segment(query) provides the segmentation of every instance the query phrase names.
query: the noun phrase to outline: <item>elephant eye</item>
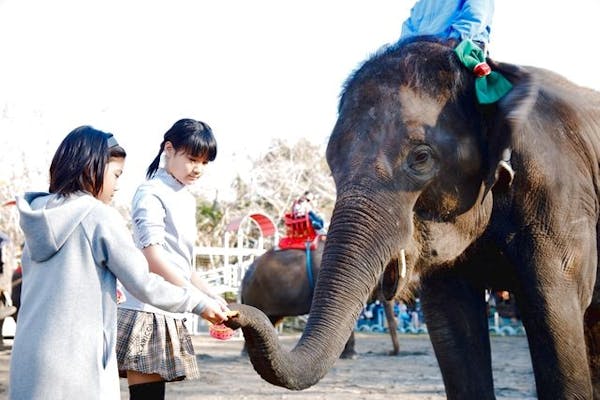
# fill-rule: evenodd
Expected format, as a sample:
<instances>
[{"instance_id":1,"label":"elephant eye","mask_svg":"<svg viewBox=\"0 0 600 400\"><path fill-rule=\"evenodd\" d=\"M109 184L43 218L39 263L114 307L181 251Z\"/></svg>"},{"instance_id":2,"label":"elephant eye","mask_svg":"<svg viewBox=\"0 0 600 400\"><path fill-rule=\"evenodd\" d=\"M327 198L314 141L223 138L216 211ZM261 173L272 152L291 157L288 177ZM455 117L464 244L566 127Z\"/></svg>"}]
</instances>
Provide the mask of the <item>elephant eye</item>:
<instances>
[{"instance_id":1,"label":"elephant eye","mask_svg":"<svg viewBox=\"0 0 600 400\"><path fill-rule=\"evenodd\" d=\"M430 173L433 169L435 165L434 158L432 150L429 146L425 145L419 145L412 150L407 159L407 163L409 168L414 172L420 175L426 174Z\"/></svg>"}]
</instances>

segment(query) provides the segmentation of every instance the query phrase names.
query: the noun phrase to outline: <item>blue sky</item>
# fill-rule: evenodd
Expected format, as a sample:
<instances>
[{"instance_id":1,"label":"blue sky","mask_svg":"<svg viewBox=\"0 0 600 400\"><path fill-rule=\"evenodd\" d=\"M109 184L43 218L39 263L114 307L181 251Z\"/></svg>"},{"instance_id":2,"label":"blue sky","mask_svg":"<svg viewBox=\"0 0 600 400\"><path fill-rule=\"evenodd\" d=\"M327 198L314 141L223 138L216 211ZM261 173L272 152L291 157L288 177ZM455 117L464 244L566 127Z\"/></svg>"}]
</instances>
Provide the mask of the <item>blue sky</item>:
<instances>
[{"instance_id":1,"label":"blue sky","mask_svg":"<svg viewBox=\"0 0 600 400\"><path fill-rule=\"evenodd\" d=\"M127 199L143 177L145 167L155 156L163 133L178 118L189 117L203 120L212 126L219 143L219 155L202 184L210 191L247 169L249 157L259 157L273 137L286 138L292 142L303 136L323 146L335 122L338 94L345 79L361 62L382 45L398 40L401 25L414 1L307 0L303 1L259 0L248 1L164 0L93 1L83 0L0 0L0 142L3 152L0 181L10 176L10 165L19 165L24 150L31 167L45 170L55 148L70 130L85 123L114 133L128 151L127 169L122 182L122 196ZM571 0L567 9L561 0L497 0L492 35L491 54L497 60L545 67L559 72L578 83L600 90L600 74L593 74L600 57L593 49L600 6L599 0ZM39 181L37 189L44 189L45 182Z\"/></svg>"}]
</instances>

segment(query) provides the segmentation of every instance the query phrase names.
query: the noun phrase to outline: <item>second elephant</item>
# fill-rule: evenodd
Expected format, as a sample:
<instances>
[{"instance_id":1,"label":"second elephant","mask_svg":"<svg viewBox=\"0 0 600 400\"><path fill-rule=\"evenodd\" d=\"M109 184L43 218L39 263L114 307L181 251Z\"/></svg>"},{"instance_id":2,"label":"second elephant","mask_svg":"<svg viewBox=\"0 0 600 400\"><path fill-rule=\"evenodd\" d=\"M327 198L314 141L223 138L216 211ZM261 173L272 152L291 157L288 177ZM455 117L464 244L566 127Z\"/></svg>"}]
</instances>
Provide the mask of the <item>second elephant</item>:
<instances>
[{"instance_id":1,"label":"second elephant","mask_svg":"<svg viewBox=\"0 0 600 400\"><path fill-rule=\"evenodd\" d=\"M241 302L259 309L264 312L274 326L286 317L304 315L309 313L312 302L314 287L321 265L321 259L325 241L320 241L316 249L310 251L310 261L307 262L306 252L298 249L270 250L256 259L248 269L243 279L241 289ZM383 300L382 294L376 293L373 297L383 302L388 327L397 326L397 322L394 316L392 302ZM356 358L354 333L352 331L340 358ZM396 329L389 329L393 348L390 355L399 355L399 344Z\"/></svg>"}]
</instances>

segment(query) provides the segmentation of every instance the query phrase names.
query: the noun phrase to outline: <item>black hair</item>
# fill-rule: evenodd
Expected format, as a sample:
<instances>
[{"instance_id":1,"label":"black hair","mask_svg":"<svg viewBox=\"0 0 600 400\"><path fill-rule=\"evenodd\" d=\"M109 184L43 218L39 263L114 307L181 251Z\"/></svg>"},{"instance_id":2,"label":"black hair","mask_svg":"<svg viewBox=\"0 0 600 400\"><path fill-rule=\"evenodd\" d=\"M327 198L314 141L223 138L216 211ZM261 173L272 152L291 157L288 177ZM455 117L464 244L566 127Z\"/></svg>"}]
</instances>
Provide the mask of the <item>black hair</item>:
<instances>
[{"instance_id":1,"label":"black hair","mask_svg":"<svg viewBox=\"0 0 600 400\"><path fill-rule=\"evenodd\" d=\"M126 158L126 151L113 140L114 144L109 147L108 141L113 135L96 129L90 126L81 126L70 132L61 143L54 155L50 167L50 179L49 192L64 195L82 191L89 193L95 197L101 192L103 184L105 167L111 158Z\"/></svg>"},{"instance_id":2,"label":"black hair","mask_svg":"<svg viewBox=\"0 0 600 400\"><path fill-rule=\"evenodd\" d=\"M167 141L171 142L173 147L176 152L184 152L194 157L202 158L207 161L212 161L216 158L217 150L217 145L212 130L209 125L203 122L191 119L180 119L165 133L158 154L148 167L146 176L149 180L155 174L158 169L161 155L164 150L164 146Z\"/></svg>"}]
</instances>

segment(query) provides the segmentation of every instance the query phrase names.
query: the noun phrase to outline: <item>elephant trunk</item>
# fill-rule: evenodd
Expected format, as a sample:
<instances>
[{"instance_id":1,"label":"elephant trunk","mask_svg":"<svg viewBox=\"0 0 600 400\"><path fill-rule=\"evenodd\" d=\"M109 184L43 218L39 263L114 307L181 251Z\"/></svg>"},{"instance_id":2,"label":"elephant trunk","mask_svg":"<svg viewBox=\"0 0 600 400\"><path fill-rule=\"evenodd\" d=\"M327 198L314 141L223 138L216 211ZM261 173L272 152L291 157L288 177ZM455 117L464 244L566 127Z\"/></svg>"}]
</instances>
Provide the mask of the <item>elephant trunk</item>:
<instances>
[{"instance_id":1,"label":"elephant trunk","mask_svg":"<svg viewBox=\"0 0 600 400\"><path fill-rule=\"evenodd\" d=\"M399 220L387 210L378 205L386 202L363 196L346 196L338 196L327 239L307 325L297 345L290 352L281 348L275 330L261 311L248 306L236 305L231 308L240 311L240 315L229 320L226 324L233 328L242 328L248 349L248 353L255 369L265 381L294 390L302 390L315 384L323 377L339 357L354 327L359 314L377 282L394 249L391 238L398 234L398 226L389 222ZM396 235L392 235L390 230L396 231Z\"/></svg>"}]
</instances>

